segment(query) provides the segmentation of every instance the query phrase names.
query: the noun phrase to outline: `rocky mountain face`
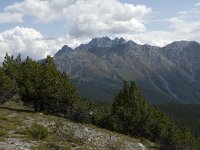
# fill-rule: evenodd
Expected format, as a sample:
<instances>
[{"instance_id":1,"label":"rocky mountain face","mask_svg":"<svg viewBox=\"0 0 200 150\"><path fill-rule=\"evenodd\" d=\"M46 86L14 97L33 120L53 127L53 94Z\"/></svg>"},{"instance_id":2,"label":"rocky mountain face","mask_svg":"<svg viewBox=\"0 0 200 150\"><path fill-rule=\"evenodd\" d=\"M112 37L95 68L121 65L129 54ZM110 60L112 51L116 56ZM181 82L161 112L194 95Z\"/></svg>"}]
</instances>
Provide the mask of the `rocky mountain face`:
<instances>
[{"instance_id":1,"label":"rocky mountain face","mask_svg":"<svg viewBox=\"0 0 200 150\"><path fill-rule=\"evenodd\" d=\"M121 87L124 80L135 80L139 85L145 98L150 102L154 104L169 103L173 102L177 103L181 102L186 103L200 103L200 44L193 41L184 41L174 42L164 47L158 47L147 45L141 45L137 44L132 41L126 41L122 38L117 38L113 40L107 37L97 38L93 39L87 44L83 44L76 48L72 49L65 45L54 57L55 62L60 70L66 72L77 86L77 87L82 97L98 100L111 100Z\"/></svg>"}]
</instances>

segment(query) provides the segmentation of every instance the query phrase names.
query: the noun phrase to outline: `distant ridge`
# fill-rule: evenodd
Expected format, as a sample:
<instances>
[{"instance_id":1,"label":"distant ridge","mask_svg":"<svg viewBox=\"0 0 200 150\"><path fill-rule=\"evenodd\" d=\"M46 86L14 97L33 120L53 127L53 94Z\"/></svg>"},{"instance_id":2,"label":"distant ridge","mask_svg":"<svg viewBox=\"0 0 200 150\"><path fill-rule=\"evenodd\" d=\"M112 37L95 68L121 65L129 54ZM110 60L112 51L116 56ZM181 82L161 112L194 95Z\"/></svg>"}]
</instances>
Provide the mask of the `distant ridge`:
<instances>
[{"instance_id":1,"label":"distant ridge","mask_svg":"<svg viewBox=\"0 0 200 150\"><path fill-rule=\"evenodd\" d=\"M186 103L200 103L200 44L194 41L177 41L163 47L159 47L147 45L141 45L131 41L127 41L122 38L116 38L112 40L108 37L104 37L100 38L94 38L87 44L83 44L73 50L69 47L65 45L54 57L54 59L59 69L66 72L77 86L80 93L83 97L104 101L111 100L115 94L120 88L124 80L136 80L140 87L144 96L153 104L170 103L174 102L177 103L181 102Z\"/></svg>"}]
</instances>

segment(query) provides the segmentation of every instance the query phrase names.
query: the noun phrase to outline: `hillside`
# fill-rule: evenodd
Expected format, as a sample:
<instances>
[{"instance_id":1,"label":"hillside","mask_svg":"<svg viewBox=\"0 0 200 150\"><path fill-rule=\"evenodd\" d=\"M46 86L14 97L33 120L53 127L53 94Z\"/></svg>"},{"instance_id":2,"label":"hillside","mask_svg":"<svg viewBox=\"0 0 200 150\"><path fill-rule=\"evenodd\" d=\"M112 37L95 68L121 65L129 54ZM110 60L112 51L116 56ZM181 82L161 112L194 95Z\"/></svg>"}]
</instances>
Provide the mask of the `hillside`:
<instances>
[{"instance_id":1,"label":"hillside","mask_svg":"<svg viewBox=\"0 0 200 150\"><path fill-rule=\"evenodd\" d=\"M147 45L140 45L131 41L125 41L123 38L119 39L117 38L113 40L107 37L97 38L93 39L87 44L83 44L78 47L73 49L65 45L54 57L57 67L68 74L77 87L79 92L83 97L102 101L111 100L122 85L124 80L135 80L139 85L145 98L150 102L154 104L171 103L200 103L200 77L199 79L200 70L199 66L200 62L200 44L193 41L181 41L172 43L164 47L158 47Z\"/></svg>"},{"instance_id":2,"label":"hillside","mask_svg":"<svg viewBox=\"0 0 200 150\"><path fill-rule=\"evenodd\" d=\"M188 104L170 104L166 105L162 105L158 106L161 110L165 112L170 118L172 118L175 123L180 127L186 127L190 128L194 135L198 137L200 136L200 105Z\"/></svg>"},{"instance_id":3,"label":"hillside","mask_svg":"<svg viewBox=\"0 0 200 150\"><path fill-rule=\"evenodd\" d=\"M88 124L75 123L69 120L62 118L41 113L35 113L30 111L10 109L0 107L0 150L27 150L31 149L46 150L44 149L53 150L57 149L62 150L87 150L91 149L92 150L96 149L101 150L113 150L111 149L120 150L141 150L154 149L153 144L145 140L140 140L136 139L120 134L103 129L98 128L92 125ZM48 136L41 140L36 139L30 136L27 131L29 130L34 123L36 123L45 126L48 130Z\"/></svg>"}]
</instances>

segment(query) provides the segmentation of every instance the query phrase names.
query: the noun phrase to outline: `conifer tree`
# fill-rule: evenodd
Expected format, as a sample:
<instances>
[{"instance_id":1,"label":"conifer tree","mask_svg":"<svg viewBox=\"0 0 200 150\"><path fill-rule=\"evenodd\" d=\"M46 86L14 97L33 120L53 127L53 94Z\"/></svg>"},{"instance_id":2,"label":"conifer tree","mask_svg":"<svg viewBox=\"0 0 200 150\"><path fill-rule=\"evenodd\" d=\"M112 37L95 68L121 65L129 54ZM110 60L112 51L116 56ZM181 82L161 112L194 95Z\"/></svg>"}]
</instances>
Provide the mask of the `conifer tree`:
<instances>
[{"instance_id":1,"label":"conifer tree","mask_svg":"<svg viewBox=\"0 0 200 150\"><path fill-rule=\"evenodd\" d=\"M55 65L52 58L49 56L48 55L43 65L43 69L42 82L41 90L42 94L41 94L43 98L44 108L45 111L53 112L68 113L75 108L77 103L78 103L79 99L78 93L77 93L75 88L69 80L67 76L61 73L60 72Z\"/></svg>"},{"instance_id":2,"label":"conifer tree","mask_svg":"<svg viewBox=\"0 0 200 150\"><path fill-rule=\"evenodd\" d=\"M24 102L32 102L34 107L35 111L42 110L43 106L41 94L42 75L42 68L41 64L33 60L28 57L27 57L24 63L23 68L23 89L22 98Z\"/></svg>"},{"instance_id":3,"label":"conifer tree","mask_svg":"<svg viewBox=\"0 0 200 150\"><path fill-rule=\"evenodd\" d=\"M119 94L115 97L112 108L112 115L114 120L118 120L116 121L114 121L114 129L118 130L119 131L125 131L129 134L134 135L139 135L146 131L144 131L144 127L143 125L147 114L148 108L148 106L142 96L139 89L136 85L135 82L131 82L130 87L127 81L125 81L123 90L119 92Z\"/></svg>"},{"instance_id":4,"label":"conifer tree","mask_svg":"<svg viewBox=\"0 0 200 150\"><path fill-rule=\"evenodd\" d=\"M7 76L8 75L11 79L15 80L19 87L21 86L21 84L23 76L23 71L21 57L20 53L14 60L13 54L12 56L7 55L9 54L7 52L6 55L4 59L3 66L4 69Z\"/></svg>"},{"instance_id":5,"label":"conifer tree","mask_svg":"<svg viewBox=\"0 0 200 150\"><path fill-rule=\"evenodd\" d=\"M1 104L9 100L19 100L19 90L15 81L10 78L10 77L6 75L3 69L4 68L0 68L0 104Z\"/></svg>"}]
</instances>

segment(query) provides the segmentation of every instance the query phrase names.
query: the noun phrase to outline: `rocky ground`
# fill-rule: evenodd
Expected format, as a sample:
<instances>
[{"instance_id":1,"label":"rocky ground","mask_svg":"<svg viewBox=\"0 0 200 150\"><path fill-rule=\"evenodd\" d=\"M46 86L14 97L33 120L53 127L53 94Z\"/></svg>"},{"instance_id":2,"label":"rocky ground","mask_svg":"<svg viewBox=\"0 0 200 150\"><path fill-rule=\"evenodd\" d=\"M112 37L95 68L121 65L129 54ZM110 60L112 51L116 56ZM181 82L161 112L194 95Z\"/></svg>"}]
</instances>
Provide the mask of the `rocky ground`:
<instances>
[{"instance_id":1,"label":"rocky ground","mask_svg":"<svg viewBox=\"0 0 200 150\"><path fill-rule=\"evenodd\" d=\"M12 110L13 109L0 108L0 150L36 150L71 150L132 150L140 150L155 149L156 145L146 140L140 140L129 137L121 134L98 128L92 125L88 124L75 123L66 119L54 116L47 115L40 113L35 113L26 111ZM27 131L35 123L42 125L48 130L48 136L41 140L36 139L30 136Z\"/></svg>"}]
</instances>

